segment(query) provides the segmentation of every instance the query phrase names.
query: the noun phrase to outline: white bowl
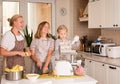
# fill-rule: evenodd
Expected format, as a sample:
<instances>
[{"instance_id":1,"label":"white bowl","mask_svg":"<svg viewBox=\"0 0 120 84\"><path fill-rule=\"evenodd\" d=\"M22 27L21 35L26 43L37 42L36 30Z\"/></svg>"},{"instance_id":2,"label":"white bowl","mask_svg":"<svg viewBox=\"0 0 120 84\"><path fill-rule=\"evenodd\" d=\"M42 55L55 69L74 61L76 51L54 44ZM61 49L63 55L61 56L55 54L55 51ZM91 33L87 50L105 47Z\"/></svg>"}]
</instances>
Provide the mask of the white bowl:
<instances>
[{"instance_id":1,"label":"white bowl","mask_svg":"<svg viewBox=\"0 0 120 84\"><path fill-rule=\"evenodd\" d=\"M30 80L34 80L39 79L37 78L41 75L37 74L26 74L26 77Z\"/></svg>"}]
</instances>

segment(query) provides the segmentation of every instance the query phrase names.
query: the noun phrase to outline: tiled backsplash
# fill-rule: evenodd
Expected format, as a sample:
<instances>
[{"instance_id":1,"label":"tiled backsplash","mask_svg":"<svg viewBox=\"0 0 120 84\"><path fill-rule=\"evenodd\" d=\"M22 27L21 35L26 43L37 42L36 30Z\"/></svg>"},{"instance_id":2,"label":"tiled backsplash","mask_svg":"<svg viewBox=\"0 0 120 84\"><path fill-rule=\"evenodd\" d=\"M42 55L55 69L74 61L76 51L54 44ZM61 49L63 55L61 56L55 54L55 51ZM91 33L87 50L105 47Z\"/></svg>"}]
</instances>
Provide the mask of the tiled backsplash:
<instances>
[{"instance_id":1,"label":"tiled backsplash","mask_svg":"<svg viewBox=\"0 0 120 84\"><path fill-rule=\"evenodd\" d=\"M113 42L114 42L118 45L120 45L120 29L102 29L101 31L101 35L106 38L109 39L113 40Z\"/></svg>"}]
</instances>

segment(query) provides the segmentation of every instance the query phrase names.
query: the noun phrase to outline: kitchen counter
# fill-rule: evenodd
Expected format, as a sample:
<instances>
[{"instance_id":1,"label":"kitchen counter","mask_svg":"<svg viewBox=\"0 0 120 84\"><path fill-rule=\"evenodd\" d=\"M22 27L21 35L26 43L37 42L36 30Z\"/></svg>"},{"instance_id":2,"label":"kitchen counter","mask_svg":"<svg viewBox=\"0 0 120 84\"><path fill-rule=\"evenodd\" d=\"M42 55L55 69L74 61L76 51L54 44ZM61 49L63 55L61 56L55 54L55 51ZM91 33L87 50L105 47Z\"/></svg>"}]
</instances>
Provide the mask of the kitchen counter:
<instances>
[{"instance_id":1,"label":"kitchen counter","mask_svg":"<svg viewBox=\"0 0 120 84\"><path fill-rule=\"evenodd\" d=\"M96 80L86 75L84 77L76 78L68 78L62 79L48 78L43 78L45 79L41 78L40 80L40 78L36 80L35 80L31 81L33 80L24 79L16 81L10 81L6 80L4 76L2 77L1 84L95 84L98 82Z\"/></svg>"},{"instance_id":2,"label":"kitchen counter","mask_svg":"<svg viewBox=\"0 0 120 84\"><path fill-rule=\"evenodd\" d=\"M119 67L120 67L120 58L110 58L96 55L91 53L85 52L78 52L78 53L81 58L90 59L91 60L100 62L112 65Z\"/></svg>"}]
</instances>

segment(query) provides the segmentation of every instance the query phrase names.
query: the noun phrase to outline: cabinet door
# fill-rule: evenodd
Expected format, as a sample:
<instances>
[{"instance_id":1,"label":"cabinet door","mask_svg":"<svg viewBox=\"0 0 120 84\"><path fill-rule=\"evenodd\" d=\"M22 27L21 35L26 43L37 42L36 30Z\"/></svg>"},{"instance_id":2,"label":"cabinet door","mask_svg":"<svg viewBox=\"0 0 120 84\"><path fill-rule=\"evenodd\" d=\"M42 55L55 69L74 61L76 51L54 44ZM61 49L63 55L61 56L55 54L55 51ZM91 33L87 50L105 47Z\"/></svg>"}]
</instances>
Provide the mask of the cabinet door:
<instances>
[{"instance_id":1,"label":"cabinet door","mask_svg":"<svg viewBox=\"0 0 120 84\"><path fill-rule=\"evenodd\" d=\"M115 66L109 65L108 66L108 74L107 72L108 83L106 84L120 84L120 68Z\"/></svg>"},{"instance_id":2,"label":"cabinet door","mask_svg":"<svg viewBox=\"0 0 120 84\"><path fill-rule=\"evenodd\" d=\"M114 0L115 4L114 2L115 7L114 12L115 10L115 23L116 27L120 27L120 0Z\"/></svg>"},{"instance_id":3,"label":"cabinet door","mask_svg":"<svg viewBox=\"0 0 120 84\"><path fill-rule=\"evenodd\" d=\"M85 59L85 70L86 74L94 78L94 62L91 60L89 60Z\"/></svg>"},{"instance_id":4,"label":"cabinet door","mask_svg":"<svg viewBox=\"0 0 120 84\"><path fill-rule=\"evenodd\" d=\"M100 0L98 1L90 2L88 5L88 9L89 7L88 12L89 14L88 21L89 19L88 23L88 27L91 28L101 28L104 23L105 19L104 21L105 18L103 17L105 16L104 13L105 12L104 7L104 2L106 1L102 0Z\"/></svg>"},{"instance_id":5,"label":"cabinet door","mask_svg":"<svg viewBox=\"0 0 120 84\"><path fill-rule=\"evenodd\" d=\"M120 0L105 0L105 9L104 7L105 11L105 22L104 27L107 28L115 28L120 27Z\"/></svg>"},{"instance_id":6,"label":"cabinet door","mask_svg":"<svg viewBox=\"0 0 120 84\"><path fill-rule=\"evenodd\" d=\"M106 64L98 62L94 62L95 71L94 69L95 76L94 74L95 79L99 82L96 84L107 84L107 76L106 71L107 73L107 68Z\"/></svg>"},{"instance_id":7,"label":"cabinet door","mask_svg":"<svg viewBox=\"0 0 120 84\"><path fill-rule=\"evenodd\" d=\"M105 0L105 26L106 28L115 27L115 5L114 7L115 3L116 0Z\"/></svg>"}]
</instances>

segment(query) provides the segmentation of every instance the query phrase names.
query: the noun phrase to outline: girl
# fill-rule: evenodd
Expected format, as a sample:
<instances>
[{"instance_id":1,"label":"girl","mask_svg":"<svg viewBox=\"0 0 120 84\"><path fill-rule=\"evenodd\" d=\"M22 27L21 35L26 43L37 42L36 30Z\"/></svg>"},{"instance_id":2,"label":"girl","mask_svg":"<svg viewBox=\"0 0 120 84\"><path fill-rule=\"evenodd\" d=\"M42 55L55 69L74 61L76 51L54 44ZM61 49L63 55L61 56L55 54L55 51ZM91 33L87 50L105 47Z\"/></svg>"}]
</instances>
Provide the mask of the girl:
<instances>
[{"instance_id":1,"label":"girl","mask_svg":"<svg viewBox=\"0 0 120 84\"><path fill-rule=\"evenodd\" d=\"M18 64L19 65L23 66L23 67L25 66L24 57L29 54L30 56L30 52L28 51L29 52L24 52L24 50L26 47L26 42L24 38L24 36L22 32L20 32L21 28L22 30L24 25L23 17L20 15L15 15L10 19L9 20L9 25L12 27L10 31L6 32L1 41L0 48L0 55L5 56L6 58L6 64L8 65L5 65L9 68L13 68L12 67Z\"/></svg>"},{"instance_id":2,"label":"girl","mask_svg":"<svg viewBox=\"0 0 120 84\"><path fill-rule=\"evenodd\" d=\"M50 26L48 22L44 21L45 22L41 22L38 26L37 33L36 31L35 37L32 42L31 45L31 47L30 47L32 51L32 58L35 62L35 73L43 73L41 72L46 73L49 71L50 71L50 63L52 54L54 50L54 40L50 38L49 38L48 34L49 32L49 28Z\"/></svg>"},{"instance_id":3,"label":"girl","mask_svg":"<svg viewBox=\"0 0 120 84\"><path fill-rule=\"evenodd\" d=\"M75 49L75 50L79 49L79 46L80 42L78 41L79 42L75 42L75 44L71 44L73 43L71 41L67 39L68 30L66 26L64 25L60 25L57 30L58 38L55 43L55 60L65 59L70 61L70 56L66 55L60 55L60 51L63 51L61 49L64 49L63 52L65 49Z\"/></svg>"}]
</instances>

